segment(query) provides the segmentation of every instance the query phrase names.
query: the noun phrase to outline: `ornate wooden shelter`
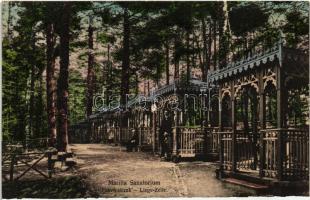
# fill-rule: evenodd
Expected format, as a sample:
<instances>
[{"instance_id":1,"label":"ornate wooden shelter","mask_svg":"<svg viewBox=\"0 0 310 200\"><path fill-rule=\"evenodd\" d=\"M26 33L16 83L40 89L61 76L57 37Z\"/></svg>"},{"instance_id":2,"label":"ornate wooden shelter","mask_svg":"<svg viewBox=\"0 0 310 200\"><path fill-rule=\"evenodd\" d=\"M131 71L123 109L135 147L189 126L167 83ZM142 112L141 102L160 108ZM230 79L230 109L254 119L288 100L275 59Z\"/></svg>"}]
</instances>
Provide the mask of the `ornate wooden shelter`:
<instances>
[{"instance_id":1,"label":"ornate wooden shelter","mask_svg":"<svg viewBox=\"0 0 310 200\"><path fill-rule=\"evenodd\" d=\"M309 131L305 123L307 119L303 115L298 116L299 122L296 121L296 107L294 107L294 102L298 101L299 106L304 104L307 109L307 97L309 77L309 64L308 55L301 51L283 47L281 38L278 43L271 48L264 50L261 49L252 56L245 57L240 61L235 63L231 63L226 67L209 74L209 84L218 85L219 115L220 155L220 161L221 165L219 171L222 176L234 173L247 173L253 176L265 177L274 178L278 180L308 180L309 176ZM301 93L305 91L306 95Z\"/></svg>"},{"instance_id":2,"label":"ornate wooden shelter","mask_svg":"<svg viewBox=\"0 0 310 200\"><path fill-rule=\"evenodd\" d=\"M256 46L247 54L232 61L226 61L227 65L208 73L207 82L192 79L188 81L177 81L156 90L146 97L137 97L129 102L125 110L115 107L103 110L91 116L85 121L72 127L72 137L82 138L87 142L112 142L116 144L123 144L131 138L132 128L139 133L139 150L151 150L155 153L160 152L159 134L165 111L168 111L172 132L171 150L174 161L182 157L199 157L220 160L220 166L218 170L219 177L232 177L249 176L260 180L279 181L308 180L309 174L309 129L308 105L309 61L308 52L284 47L281 37L276 44L268 48L264 45ZM90 137L80 136L86 132Z\"/></svg>"},{"instance_id":3,"label":"ornate wooden shelter","mask_svg":"<svg viewBox=\"0 0 310 200\"><path fill-rule=\"evenodd\" d=\"M206 87L206 83L193 79L188 82L177 81L171 84L161 88L153 93L151 97L156 105L157 109L153 112L155 121L154 123L157 128L155 133L156 143L155 145L158 152L161 148L159 142L159 134L164 116L164 112L168 112L171 123L172 133L172 155L174 160L177 160L181 157L191 157L204 156L206 152L205 137L205 131L203 125L204 111L202 110L203 98L201 88Z\"/></svg>"}]
</instances>

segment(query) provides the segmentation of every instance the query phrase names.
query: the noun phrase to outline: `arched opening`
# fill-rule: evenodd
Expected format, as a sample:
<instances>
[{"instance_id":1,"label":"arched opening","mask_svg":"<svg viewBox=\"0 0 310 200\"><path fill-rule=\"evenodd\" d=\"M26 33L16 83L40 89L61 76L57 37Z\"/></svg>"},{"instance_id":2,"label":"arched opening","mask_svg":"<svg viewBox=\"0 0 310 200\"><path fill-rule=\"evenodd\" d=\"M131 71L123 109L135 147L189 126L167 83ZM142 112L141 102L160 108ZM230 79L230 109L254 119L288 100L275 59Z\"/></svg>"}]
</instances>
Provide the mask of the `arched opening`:
<instances>
[{"instance_id":1,"label":"arched opening","mask_svg":"<svg viewBox=\"0 0 310 200\"><path fill-rule=\"evenodd\" d=\"M235 97L235 104L236 108L235 112L236 122L236 138L237 164L237 168L242 169L256 169L258 165L258 119L259 115L258 110L258 94L256 88L250 85L245 85L240 88Z\"/></svg>"},{"instance_id":2,"label":"arched opening","mask_svg":"<svg viewBox=\"0 0 310 200\"><path fill-rule=\"evenodd\" d=\"M287 121L287 125L288 127L297 128L307 129L309 124L309 118L308 97L308 86L304 86L304 87L297 89L292 89L288 91L288 100L286 117Z\"/></svg>"},{"instance_id":3,"label":"arched opening","mask_svg":"<svg viewBox=\"0 0 310 200\"><path fill-rule=\"evenodd\" d=\"M275 85L271 82L273 81L268 81L266 86L265 89L265 102L266 124L266 128L275 128L277 125L277 93Z\"/></svg>"},{"instance_id":4,"label":"arched opening","mask_svg":"<svg viewBox=\"0 0 310 200\"><path fill-rule=\"evenodd\" d=\"M222 126L225 127L230 127L232 126L231 119L231 97L227 94L226 93L222 99Z\"/></svg>"},{"instance_id":5,"label":"arched opening","mask_svg":"<svg viewBox=\"0 0 310 200\"><path fill-rule=\"evenodd\" d=\"M212 95L210 102L210 121L211 127L217 127L219 123L219 115L218 117L219 109L219 100L217 95L213 96Z\"/></svg>"}]
</instances>

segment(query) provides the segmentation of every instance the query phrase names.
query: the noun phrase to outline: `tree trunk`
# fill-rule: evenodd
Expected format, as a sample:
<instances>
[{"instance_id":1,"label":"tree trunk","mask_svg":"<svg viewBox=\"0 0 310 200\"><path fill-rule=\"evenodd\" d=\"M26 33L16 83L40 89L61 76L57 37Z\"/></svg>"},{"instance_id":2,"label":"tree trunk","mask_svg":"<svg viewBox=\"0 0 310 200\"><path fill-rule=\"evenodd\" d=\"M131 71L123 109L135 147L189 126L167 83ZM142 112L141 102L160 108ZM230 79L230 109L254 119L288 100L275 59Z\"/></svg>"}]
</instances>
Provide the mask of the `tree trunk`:
<instances>
[{"instance_id":1,"label":"tree trunk","mask_svg":"<svg viewBox=\"0 0 310 200\"><path fill-rule=\"evenodd\" d=\"M69 58L69 28L71 9L71 2L64 2L63 5L61 22L60 45L60 70L59 77L57 85L58 91L58 101L59 123L59 133L61 137L60 142L58 148L59 151L67 151L68 139L68 90Z\"/></svg>"},{"instance_id":2,"label":"tree trunk","mask_svg":"<svg viewBox=\"0 0 310 200\"><path fill-rule=\"evenodd\" d=\"M53 147L55 147L56 143L57 132L56 131L56 119L55 112L56 114L55 97L55 81L54 76L55 66L54 47L55 43L54 36L54 25L51 23L47 25L46 34L46 42L47 46L46 55L47 64L46 69L46 95L48 122L48 133L50 138L49 145Z\"/></svg>"},{"instance_id":3,"label":"tree trunk","mask_svg":"<svg viewBox=\"0 0 310 200\"><path fill-rule=\"evenodd\" d=\"M174 80L178 80L179 78L179 59L177 53L178 44L176 43L178 43L177 39L177 35L174 40L174 52L175 50L174 57L174 69L175 67L174 76Z\"/></svg>"},{"instance_id":4,"label":"tree trunk","mask_svg":"<svg viewBox=\"0 0 310 200\"><path fill-rule=\"evenodd\" d=\"M209 33L208 44L208 48L207 52L208 51L206 59L207 70L209 69L210 71L211 60L211 56L212 40L212 29L211 20L210 18L209 25ZM207 72L206 73L207 75Z\"/></svg>"},{"instance_id":5,"label":"tree trunk","mask_svg":"<svg viewBox=\"0 0 310 200\"><path fill-rule=\"evenodd\" d=\"M189 32L187 29L186 34L186 79L187 83L189 83L191 75L190 72L191 74L190 65L190 47L189 40L190 40L189 36Z\"/></svg>"},{"instance_id":6,"label":"tree trunk","mask_svg":"<svg viewBox=\"0 0 310 200\"><path fill-rule=\"evenodd\" d=\"M106 89L106 105L109 105L110 101L109 99L110 95L110 91L111 87L110 85L112 81L112 68L110 58L110 44L108 44L107 49L108 58L107 63L107 73L105 81ZM104 73L103 76L105 75Z\"/></svg>"},{"instance_id":7,"label":"tree trunk","mask_svg":"<svg viewBox=\"0 0 310 200\"><path fill-rule=\"evenodd\" d=\"M92 20L90 16L90 18L88 32L88 51L89 49L88 57L88 61L87 80L87 92L86 97L87 101L86 112L88 118L92 113L93 102L94 84L94 68L93 70L94 65L93 42L93 33Z\"/></svg>"},{"instance_id":8,"label":"tree trunk","mask_svg":"<svg viewBox=\"0 0 310 200\"><path fill-rule=\"evenodd\" d=\"M202 67L202 80L205 81L206 81L207 73L209 65L208 66L207 59L208 55L207 44L206 26L205 19L200 20L202 21L202 30L203 46L203 63L201 69Z\"/></svg>"},{"instance_id":9,"label":"tree trunk","mask_svg":"<svg viewBox=\"0 0 310 200\"><path fill-rule=\"evenodd\" d=\"M226 65L225 60L226 55L225 54L225 43L224 28L225 24L223 8L224 5L221 1L218 5L218 11L217 9L218 15L217 13L218 18L219 42L219 50L218 61L218 65L219 69L223 68Z\"/></svg>"},{"instance_id":10,"label":"tree trunk","mask_svg":"<svg viewBox=\"0 0 310 200\"><path fill-rule=\"evenodd\" d=\"M33 126L34 102L34 94L35 76L36 64L34 54L35 56L35 44L36 40L35 37L35 33L33 33L32 44L32 54L33 58L31 65L32 65L31 68L30 86L30 93L29 110L29 127L27 139L30 137L28 136L32 137L33 135Z\"/></svg>"},{"instance_id":11,"label":"tree trunk","mask_svg":"<svg viewBox=\"0 0 310 200\"><path fill-rule=\"evenodd\" d=\"M169 67L169 44L170 43L166 42L165 48L165 52L166 56L165 54L166 60L166 85L169 85L170 78Z\"/></svg>"},{"instance_id":12,"label":"tree trunk","mask_svg":"<svg viewBox=\"0 0 310 200\"><path fill-rule=\"evenodd\" d=\"M124 8L123 21L123 50L122 67L121 86L121 105L124 109L126 105L126 96L129 92L129 80L130 58L130 48L129 50L130 44L130 26L128 8L126 7Z\"/></svg>"},{"instance_id":13,"label":"tree trunk","mask_svg":"<svg viewBox=\"0 0 310 200\"><path fill-rule=\"evenodd\" d=\"M135 80L136 86L135 91L135 95L138 95L139 93L139 81L138 72L136 72L135 75Z\"/></svg>"},{"instance_id":14,"label":"tree trunk","mask_svg":"<svg viewBox=\"0 0 310 200\"><path fill-rule=\"evenodd\" d=\"M216 20L214 20L213 25L213 36L214 40L213 38L214 45L213 56L213 60L214 70L218 69L217 68L217 43L216 45L217 41L217 24Z\"/></svg>"},{"instance_id":15,"label":"tree trunk","mask_svg":"<svg viewBox=\"0 0 310 200\"><path fill-rule=\"evenodd\" d=\"M38 90L35 103L36 107L35 116L35 122L33 130L35 137L45 137L46 135L45 131L44 126L41 125L45 122L43 122L44 109L43 92L43 69L41 69L38 74Z\"/></svg>"}]
</instances>

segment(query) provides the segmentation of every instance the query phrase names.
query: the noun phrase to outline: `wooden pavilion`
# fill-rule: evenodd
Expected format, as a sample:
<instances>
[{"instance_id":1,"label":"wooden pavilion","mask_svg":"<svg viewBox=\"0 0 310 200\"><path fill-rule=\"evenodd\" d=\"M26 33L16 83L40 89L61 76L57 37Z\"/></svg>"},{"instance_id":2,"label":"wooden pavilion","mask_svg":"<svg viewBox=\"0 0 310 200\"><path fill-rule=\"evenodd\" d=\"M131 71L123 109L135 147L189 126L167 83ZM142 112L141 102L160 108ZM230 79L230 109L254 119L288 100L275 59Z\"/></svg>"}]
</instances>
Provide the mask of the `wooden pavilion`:
<instances>
[{"instance_id":1,"label":"wooden pavilion","mask_svg":"<svg viewBox=\"0 0 310 200\"><path fill-rule=\"evenodd\" d=\"M222 68L208 72L207 82L192 79L188 81L176 81L153 92L148 97L138 97L130 101L125 110L116 107L98 112L87 119L89 142L107 142L110 135L115 144L124 144L131 136L131 128L139 132L139 150L151 150L155 153L160 152L159 132L165 111L168 111L171 120L172 134L172 141L171 145L173 160L177 161L183 157L201 157L205 159L220 160L220 166L217 173L220 178L234 177L247 179L251 178L257 182L270 183L288 181L307 181L309 177L309 117L308 105L309 61L308 52L284 47L281 37L275 45L267 47L263 45L254 47L251 51L221 67ZM76 131L82 127L77 125L72 128L72 136L79 137ZM304 105L305 110L299 110L300 105Z\"/></svg>"},{"instance_id":2,"label":"wooden pavilion","mask_svg":"<svg viewBox=\"0 0 310 200\"><path fill-rule=\"evenodd\" d=\"M261 49L252 56L248 56L235 63L231 63L222 69L209 73L209 84L218 85L219 116L218 116L220 143L220 162L219 175L222 177L248 175L256 177L277 179L277 181L300 180L309 180L309 130L305 122L310 120L305 116L297 116L301 118L297 124L295 113L299 113L294 106L294 101L298 100L298 104L304 104L307 109L307 103L309 76L309 57L306 53L299 50L284 47L281 38L278 43L272 47L264 50ZM247 115L247 121L241 120ZM306 96L301 92L306 90ZM310 113L306 109L305 113Z\"/></svg>"}]
</instances>

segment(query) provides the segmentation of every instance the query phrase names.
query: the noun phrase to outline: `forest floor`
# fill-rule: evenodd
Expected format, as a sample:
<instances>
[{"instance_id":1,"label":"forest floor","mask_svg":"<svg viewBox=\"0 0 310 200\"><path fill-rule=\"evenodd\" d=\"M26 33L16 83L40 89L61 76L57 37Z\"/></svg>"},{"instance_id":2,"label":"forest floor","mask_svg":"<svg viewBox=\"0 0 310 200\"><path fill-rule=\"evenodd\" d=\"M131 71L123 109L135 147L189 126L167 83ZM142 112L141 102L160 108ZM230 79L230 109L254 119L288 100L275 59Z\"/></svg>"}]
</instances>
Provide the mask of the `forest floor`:
<instances>
[{"instance_id":1,"label":"forest floor","mask_svg":"<svg viewBox=\"0 0 310 200\"><path fill-rule=\"evenodd\" d=\"M125 147L116 146L104 144L72 144L70 147L76 156L77 165L73 168L66 170L58 165L56 173L52 179L45 179L34 173L30 174L22 180L11 183L7 182L3 183L3 198L61 198L114 197L220 197L243 196L255 196L254 191L239 186L228 184L216 179L215 175L216 163L198 161L182 162L176 163L161 161L159 157L155 156L151 153L141 152L126 152Z\"/></svg>"}]
</instances>

